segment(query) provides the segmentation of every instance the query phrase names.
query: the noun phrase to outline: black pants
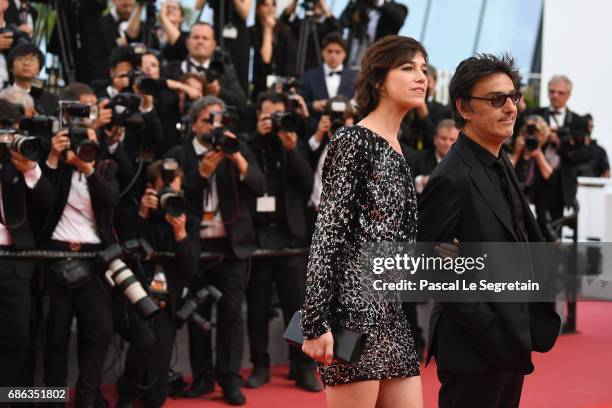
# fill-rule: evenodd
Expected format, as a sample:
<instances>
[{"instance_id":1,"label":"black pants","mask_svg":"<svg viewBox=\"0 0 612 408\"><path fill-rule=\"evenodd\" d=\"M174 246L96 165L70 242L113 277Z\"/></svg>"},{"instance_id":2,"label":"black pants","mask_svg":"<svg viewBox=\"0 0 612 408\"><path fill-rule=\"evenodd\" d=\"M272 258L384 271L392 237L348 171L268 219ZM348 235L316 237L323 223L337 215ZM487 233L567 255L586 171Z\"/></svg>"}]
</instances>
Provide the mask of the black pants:
<instances>
[{"instance_id":1,"label":"black pants","mask_svg":"<svg viewBox=\"0 0 612 408\"><path fill-rule=\"evenodd\" d=\"M48 287L50 302L44 362L44 381L46 386L53 387L67 387L68 361L68 349L72 319L76 316L79 341L78 359L79 375L76 386L75 406L91 406L96 398L98 388L101 382L105 359L113 334L112 306L108 288L102 280L100 273L96 272L90 282L83 287L75 290L68 290L60 286L51 275L48 280ZM64 247L51 247L49 249L65 250Z\"/></svg>"},{"instance_id":2,"label":"black pants","mask_svg":"<svg viewBox=\"0 0 612 408\"><path fill-rule=\"evenodd\" d=\"M248 328L251 358L253 365L257 367L268 367L270 363L270 357L268 352L269 334L269 310L272 294L273 283L275 284L279 295L285 326L289 323L292 316L304 303L305 289L306 260L304 256L262 258L253 260L253 267L247 291L248 319ZM311 368L314 364L298 347L290 347L290 360L300 368Z\"/></svg>"},{"instance_id":3,"label":"black pants","mask_svg":"<svg viewBox=\"0 0 612 408\"><path fill-rule=\"evenodd\" d=\"M524 376L519 374L501 371L491 371L483 373L451 373L438 371L438 377L441 383L439 394L439 408L460 408L471 407L494 408L515 408L519 406Z\"/></svg>"},{"instance_id":4,"label":"black pants","mask_svg":"<svg viewBox=\"0 0 612 408\"><path fill-rule=\"evenodd\" d=\"M141 397L146 407L161 407L166 400L169 390L169 380L168 376L172 355L173 345L176 333L176 324L169 308L162 309L147 322L143 321L135 312L131 305L127 305L126 309L128 324L123 334L130 343L126 356L123 374L118 383L118 391L121 397L131 401Z\"/></svg>"},{"instance_id":5,"label":"black pants","mask_svg":"<svg viewBox=\"0 0 612 408\"><path fill-rule=\"evenodd\" d=\"M221 291L223 295L217 304L216 346L215 363L213 363L212 332L203 330L192 323L188 324L190 352L190 360L194 382L206 379L211 380L216 379L223 388L240 386L241 380L238 373L241 366L244 344L243 321L241 313L241 309L248 281L248 260L225 259L220 262L208 262L202 264L202 277L198 280L199 286L211 284ZM202 241L202 249L206 251L219 252L229 254L229 247L226 239L208 239ZM210 299L198 307L198 313L206 319L210 320L212 311L213 301Z\"/></svg>"},{"instance_id":6,"label":"black pants","mask_svg":"<svg viewBox=\"0 0 612 408\"><path fill-rule=\"evenodd\" d=\"M19 385L18 378L24 368L28 348L30 341L30 280L17 277L13 261L0 260L0 386L5 387Z\"/></svg>"}]
</instances>

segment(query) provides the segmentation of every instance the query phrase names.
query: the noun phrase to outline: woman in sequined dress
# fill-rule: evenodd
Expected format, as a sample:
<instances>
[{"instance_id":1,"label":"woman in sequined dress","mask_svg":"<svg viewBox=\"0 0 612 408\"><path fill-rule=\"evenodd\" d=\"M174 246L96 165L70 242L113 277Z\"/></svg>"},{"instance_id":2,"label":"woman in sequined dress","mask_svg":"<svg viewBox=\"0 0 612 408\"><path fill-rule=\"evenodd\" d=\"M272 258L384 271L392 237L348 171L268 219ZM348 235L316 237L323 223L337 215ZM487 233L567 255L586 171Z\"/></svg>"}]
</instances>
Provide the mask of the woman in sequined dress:
<instances>
[{"instance_id":1,"label":"woman in sequined dress","mask_svg":"<svg viewBox=\"0 0 612 408\"><path fill-rule=\"evenodd\" d=\"M423 407L419 364L410 330L400 302L370 302L359 288L363 264L361 248L365 243L382 242L415 242L417 210L414 183L397 137L401 121L407 112L425 103L427 55L422 45L414 39L400 36L389 36L373 44L364 55L356 86L356 100L363 120L355 126L338 129L330 142L323 172L323 192L308 264L306 298L301 313L301 323L305 338L302 350L315 360L325 386L328 407L360 407L394 408ZM345 327L368 335L362 355L358 363L352 365L333 359L333 337L330 330L333 326Z\"/></svg>"}]
</instances>

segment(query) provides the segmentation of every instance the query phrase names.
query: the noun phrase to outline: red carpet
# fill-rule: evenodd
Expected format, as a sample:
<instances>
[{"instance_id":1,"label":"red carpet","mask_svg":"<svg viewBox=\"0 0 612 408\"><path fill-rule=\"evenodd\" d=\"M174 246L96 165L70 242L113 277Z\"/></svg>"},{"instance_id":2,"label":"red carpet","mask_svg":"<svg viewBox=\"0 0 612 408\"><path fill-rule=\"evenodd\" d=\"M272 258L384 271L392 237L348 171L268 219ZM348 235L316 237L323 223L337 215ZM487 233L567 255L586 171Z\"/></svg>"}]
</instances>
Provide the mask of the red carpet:
<instances>
[{"instance_id":1,"label":"red carpet","mask_svg":"<svg viewBox=\"0 0 612 408\"><path fill-rule=\"evenodd\" d=\"M526 377L521 406L527 408L612 408L612 303L580 303L578 307L578 334L565 335L560 338L552 351L546 354L534 354L536 370L532 375ZM292 382L285 379L288 367L273 367L273 381L261 389L255 390L244 389L247 400L246 407L288 408L325 407L324 393L313 394L295 388ZM196 400L169 399L165 406L172 408L183 408L199 406L228 407L224 402L220 390ZM422 370L423 387L425 398L425 407L437 407L437 396L438 384L434 364ZM114 403L114 388L108 385L103 390L108 399Z\"/></svg>"}]
</instances>

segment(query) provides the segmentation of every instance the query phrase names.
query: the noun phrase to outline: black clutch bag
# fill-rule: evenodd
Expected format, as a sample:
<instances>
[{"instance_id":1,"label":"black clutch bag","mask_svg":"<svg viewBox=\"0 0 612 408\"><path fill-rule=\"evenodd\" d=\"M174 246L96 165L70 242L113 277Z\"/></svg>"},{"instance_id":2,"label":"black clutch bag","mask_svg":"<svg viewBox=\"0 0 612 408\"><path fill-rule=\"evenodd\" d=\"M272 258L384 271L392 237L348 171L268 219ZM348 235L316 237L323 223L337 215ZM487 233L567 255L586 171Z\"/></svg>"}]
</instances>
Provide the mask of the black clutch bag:
<instances>
[{"instance_id":1,"label":"black clutch bag","mask_svg":"<svg viewBox=\"0 0 612 408\"><path fill-rule=\"evenodd\" d=\"M76 290L88 284L91 280L93 276L93 273L91 264L77 259L69 259L71 258L59 261L51 265L51 268L55 276L57 283L65 289L70 290Z\"/></svg>"},{"instance_id":2,"label":"black clutch bag","mask_svg":"<svg viewBox=\"0 0 612 408\"><path fill-rule=\"evenodd\" d=\"M333 327L332 332L334 343L333 357L338 360L351 364L356 364L362 355L367 337L367 333L360 333L347 328L339 327ZM303 344L304 338L300 323L300 312L297 311L292 318L284 333L284 339L290 344L300 346Z\"/></svg>"}]
</instances>

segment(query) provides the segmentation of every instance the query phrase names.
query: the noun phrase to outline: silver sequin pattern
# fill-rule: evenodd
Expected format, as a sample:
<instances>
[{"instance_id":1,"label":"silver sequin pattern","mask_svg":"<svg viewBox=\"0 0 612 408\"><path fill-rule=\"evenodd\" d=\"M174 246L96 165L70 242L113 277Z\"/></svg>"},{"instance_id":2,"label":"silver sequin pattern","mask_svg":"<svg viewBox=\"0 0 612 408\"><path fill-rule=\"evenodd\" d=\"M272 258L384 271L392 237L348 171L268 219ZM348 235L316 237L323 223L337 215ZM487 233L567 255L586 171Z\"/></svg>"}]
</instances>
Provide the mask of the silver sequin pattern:
<instances>
[{"instance_id":1,"label":"silver sequin pattern","mask_svg":"<svg viewBox=\"0 0 612 408\"><path fill-rule=\"evenodd\" d=\"M322 380L328 386L363 380L376 380L420 375L419 364L409 326L399 302L369 302L362 289L363 257L361 249L365 243L384 242L414 242L417 228L417 209L414 185L409 168L402 155L393 149L385 139L366 128L357 125L339 129L330 142L323 170L323 187L320 207L308 263L306 297L301 313L305 338L319 337L333 326L345 327L369 334L362 357L355 366L337 361L328 366L317 364Z\"/></svg>"}]
</instances>

